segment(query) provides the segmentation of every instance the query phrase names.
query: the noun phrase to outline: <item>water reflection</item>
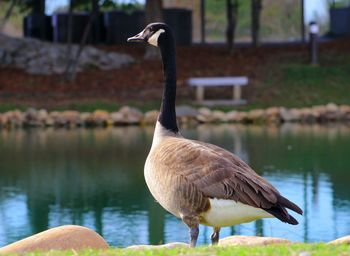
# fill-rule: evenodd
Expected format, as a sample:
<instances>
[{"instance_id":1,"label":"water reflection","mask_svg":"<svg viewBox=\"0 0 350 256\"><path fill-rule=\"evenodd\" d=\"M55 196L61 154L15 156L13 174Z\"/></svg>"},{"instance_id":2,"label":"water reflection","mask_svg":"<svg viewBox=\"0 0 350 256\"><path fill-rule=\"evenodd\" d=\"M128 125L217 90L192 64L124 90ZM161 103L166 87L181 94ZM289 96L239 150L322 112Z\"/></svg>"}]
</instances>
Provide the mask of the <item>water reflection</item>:
<instances>
[{"instance_id":1,"label":"water reflection","mask_svg":"<svg viewBox=\"0 0 350 256\"><path fill-rule=\"evenodd\" d=\"M164 211L152 198L146 187L143 176L143 165L152 140L153 128L120 127L107 129L81 129L67 130L44 129L0 131L0 246L54 226L65 224L75 224L88 226L100 233L113 245L122 246L138 243L150 243L154 244L173 241L187 241L188 231L182 223ZM223 229L222 236L234 234L276 236L284 237L296 241L327 241L350 233L350 191L348 187L350 162L348 155L350 147L350 127L343 125L321 126L306 126L294 124L289 124L281 127L222 125L217 126L203 125L196 128L183 129L184 136L213 143L236 153L273 184L286 196L303 208L305 212L304 217L298 217L300 225L290 226L273 219L268 219ZM200 243L208 243L211 230L206 227L201 227Z\"/></svg>"}]
</instances>

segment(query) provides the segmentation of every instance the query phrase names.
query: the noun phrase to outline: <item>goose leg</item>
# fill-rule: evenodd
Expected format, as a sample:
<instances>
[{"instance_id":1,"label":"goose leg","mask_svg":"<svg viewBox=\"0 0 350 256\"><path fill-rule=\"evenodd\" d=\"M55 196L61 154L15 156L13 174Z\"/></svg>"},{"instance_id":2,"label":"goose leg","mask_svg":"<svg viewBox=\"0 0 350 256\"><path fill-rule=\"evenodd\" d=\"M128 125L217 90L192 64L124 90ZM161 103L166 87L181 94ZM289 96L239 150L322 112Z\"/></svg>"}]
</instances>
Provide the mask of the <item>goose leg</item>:
<instances>
[{"instance_id":1,"label":"goose leg","mask_svg":"<svg viewBox=\"0 0 350 256\"><path fill-rule=\"evenodd\" d=\"M212 245L217 245L219 240L219 237L220 227L214 227L213 232L211 236L211 239Z\"/></svg>"},{"instance_id":2,"label":"goose leg","mask_svg":"<svg viewBox=\"0 0 350 256\"><path fill-rule=\"evenodd\" d=\"M199 228L197 225L196 227L190 228L190 247L195 247L196 245L199 233Z\"/></svg>"},{"instance_id":3,"label":"goose leg","mask_svg":"<svg viewBox=\"0 0 350 256\"><path fill-rule=\"evenodd\" d=\"M182 221L189 227L190 241L190 247L195 247L196 245L199 233L199 221L198 217L192 215L188 215L186 216L182 216Z\"/></svg>"}]
</instances>

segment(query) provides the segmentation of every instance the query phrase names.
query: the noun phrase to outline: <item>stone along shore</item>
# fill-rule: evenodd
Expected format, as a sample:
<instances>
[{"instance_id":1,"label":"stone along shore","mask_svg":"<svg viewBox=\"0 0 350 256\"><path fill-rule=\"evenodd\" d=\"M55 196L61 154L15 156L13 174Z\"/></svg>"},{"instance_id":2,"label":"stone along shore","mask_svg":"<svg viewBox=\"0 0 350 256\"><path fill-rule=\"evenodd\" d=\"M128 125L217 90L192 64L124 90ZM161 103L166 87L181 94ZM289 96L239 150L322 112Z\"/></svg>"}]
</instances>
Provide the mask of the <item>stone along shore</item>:
<instances>
[{"instance_id":1,"label":"stone along shore","mask_svg":"<svg viewBox=\"0 0 350 256\"><path fill-rule=\"evenodd\" d=\"M111 248L104 238L91 229L82 226L70 225L66 225L50 229L34 235L0 248L0 254L23 254L33 252L46 252L52 250L58 250L73 251L74 255L78 255L77 251L89 249L104 250ZM272 244L282 244L288 246L294 243L293 242L284 238L270 237L244 236L236 235L238 236L230 236L219 240L218 246L262 246ZM175 242L161 245L135 245L125 248L128 250L142 250L162 248L187 248L189 245L185 243ZM334 245L350 244L350 236L345 236L329 242L327 244Z\"/></svg>"},{"instance_id":2,"label":"stone along shore","mask_svg":"<svg viewBox=\"0 0 350 256\"><path fill-rule=\"evenodd\" d=\"M202 107L197 109L189 106L181 106L177 107L177 111L178 121L185 124L190 123L232 123L255 124L277 124L289 122L304 123L317 123L340 122L350 123L350 106L346 105L337 105L333 103L306 108L293 108L289 109L284 107L272 107L264 109L255 109L248 111L238 111L234 110L227 112L220 111ZM97 110L93 112L80 112L71 110L61 111L53 111L49 112L44 109L37 110L30 108L25 111L16 110L0 113L0 128L7 128L36 127L96 127L113 126L136 125L153 125L156 121L159 112L154 110L144 113L137 109L132 107L125 106L114 112L109 112L102 110Z\"/></svg>"}]
</instances>

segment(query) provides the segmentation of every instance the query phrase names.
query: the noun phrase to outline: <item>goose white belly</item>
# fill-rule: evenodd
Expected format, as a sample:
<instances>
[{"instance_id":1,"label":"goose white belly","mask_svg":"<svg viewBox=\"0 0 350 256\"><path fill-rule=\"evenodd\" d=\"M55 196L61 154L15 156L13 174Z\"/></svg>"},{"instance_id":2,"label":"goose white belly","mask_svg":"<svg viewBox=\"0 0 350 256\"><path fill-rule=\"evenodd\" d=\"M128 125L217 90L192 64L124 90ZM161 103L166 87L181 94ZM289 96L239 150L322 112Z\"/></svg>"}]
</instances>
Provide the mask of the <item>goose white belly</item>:
<instances>
[{"instance_id":1,"label":"goose white belly","mask_svg":"<svg viewBox=\"0 0 350 256\"><path fill-rule=\"evenodd\" d=\"M207 212L201 214L201 217L206 221L202 224L215 227L221 227L230 226L242 223L250 222L258 219L265 218L272 218L273 216L262 209L253 207L233 200L219 199L213 198L215 199L209 199L211 207Z\"/></svg>"}]
</instances>

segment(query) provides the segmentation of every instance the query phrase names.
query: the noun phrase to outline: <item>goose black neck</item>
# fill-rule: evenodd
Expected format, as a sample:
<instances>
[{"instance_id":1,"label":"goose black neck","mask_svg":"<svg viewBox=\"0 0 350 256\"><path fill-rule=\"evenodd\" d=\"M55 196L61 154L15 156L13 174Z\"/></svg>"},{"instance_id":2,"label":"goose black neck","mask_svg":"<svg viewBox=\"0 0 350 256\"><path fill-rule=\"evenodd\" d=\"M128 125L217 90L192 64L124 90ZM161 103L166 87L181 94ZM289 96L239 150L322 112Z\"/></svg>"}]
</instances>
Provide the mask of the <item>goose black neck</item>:
<instances>
[{"instance_id":1,"label":"goose black neck","mask_svg":"<svg viewBox=\"0 0 350 256\"><path fill-rule=\"evenodd\" d=\"M162 45L160 45L161 54L163 63L163 67L165 82L163 93L162 101L160 110L160 114L158 120L162 125L166 129L176 133L178 132L178 128L176 120L175 104L176 92L176 63L175 52L174 39L170 38L164 41Z\"/></svg>"}]
</instances>

